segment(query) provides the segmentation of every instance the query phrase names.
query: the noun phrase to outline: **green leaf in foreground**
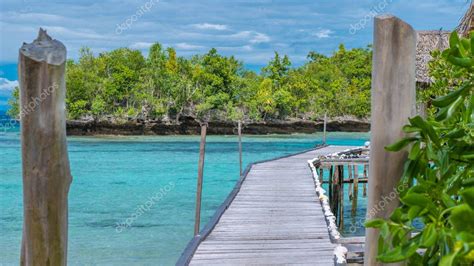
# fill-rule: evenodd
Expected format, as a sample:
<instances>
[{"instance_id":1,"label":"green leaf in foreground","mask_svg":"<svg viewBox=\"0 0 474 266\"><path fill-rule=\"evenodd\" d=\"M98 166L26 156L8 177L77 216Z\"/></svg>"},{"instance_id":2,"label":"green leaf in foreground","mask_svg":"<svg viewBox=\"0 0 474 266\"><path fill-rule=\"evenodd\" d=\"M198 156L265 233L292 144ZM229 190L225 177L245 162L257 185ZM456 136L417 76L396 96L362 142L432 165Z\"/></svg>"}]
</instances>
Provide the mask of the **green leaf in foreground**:
<instances>
[{"instance_id":1,"label":"green leaf in foreground","mask_svg":"<svg viewBox=\"0 0 474 266\"><path fill-rule=\"evenodd\" d=\"M365 226L367 227L378 228L382 227L382 225L386 223L386 221L382 219L374 219L370 220L366 222L365 221Z\"/></svg>"},{"instance_id":2,"label":"green leaf in foreground","mask_svg":"<svg viewBox=\"0 0 474 266\"><path fill-rule=\"evenodd\" d=\"M474 208L474 187L470 187L472 188L468 188L461 191L460 194L463 198L465 203L466 202L473 210ZM474 219L472 222L474 223Z\"/></svg>"},{"instance_id":3,"label":"green leaf in foreground","mask_svg":"<svg viewBox=\"0 0 474 266\"><path fill-rule=\"evenodd\" d=\"M395 248L385 253L378 256L379 257L376 258L385 263L390 263L395 262L402 261L413 255L419 247L417 243L408 243L410 244L406 244L403 246L398 246Z\"/></svg>"},{"instance_id":4,"label":"green leaf in foreground","mask_svg":"<svg viewBox=\"0 0 474 266\"><path fill-rule=\"evenodd\" d=\"M412 142L417 140L417 138L415 137L406 137L408 138L404 138L399 141L384 148L388 151L399 151L408 145Z\"/></svg>"},{"instance_id":5,"label":"green leaf in foreground","mask_svg":"<svg viewBox=\"0 0 474 266\"><path fill-rule=\"evenodd\" d=\"M424 229L422 233L421 242L421 246L424 247L430 247L434 245L437 239L438 234L436 230L435 225L431 223L432 224L428 224Z\"/></svg>"},{"instance_id":6,"label":"green leaf in foreground","mask_svg":"<svg viewBox=\"0 0 474 266\"><path fill-rule=\"evenodd\" d=\"M470 208L468 204L463 204L454 208L450 217L449 220L456 230L461 231L474 232L474 210Z\"/></svg>"}]
</instances>

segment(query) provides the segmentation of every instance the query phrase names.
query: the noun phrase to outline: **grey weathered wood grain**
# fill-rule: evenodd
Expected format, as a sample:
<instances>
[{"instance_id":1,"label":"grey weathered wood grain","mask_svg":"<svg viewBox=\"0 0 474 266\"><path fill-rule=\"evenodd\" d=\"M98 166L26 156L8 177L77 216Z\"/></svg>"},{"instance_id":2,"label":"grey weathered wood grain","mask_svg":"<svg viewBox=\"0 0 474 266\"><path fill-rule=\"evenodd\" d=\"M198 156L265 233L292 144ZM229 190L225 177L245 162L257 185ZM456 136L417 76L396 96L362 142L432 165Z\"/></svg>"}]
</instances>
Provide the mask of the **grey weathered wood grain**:
<instances>
[{"instance_id":1,"label":"grey weathered wood grain","mask_svg":"<svg viewBox=\"0 0 474 266\"><path fill-rule=\"evenodd\" d=\"M384 147L393 143L405 135L402 129L403 125L408 124L408 118L415 114L415 104L416 100L415 79L416 33L412 27L398 18L388 15L375 17L374 30L374 42L371 99L371 143L369 173L369 182L367 217L387 219L399 203L397 199L390 201L382 208L375 208L382 199L395 191L403 171L403 166L407 156L407 152L400 152L394 153L386 151ZM366 239L364 265L383 265L376 261L379 232L369 227L366 231Z\"/></svg>"},{"instance_id":2,"label":"grey weathered wood grain","mask_svg":"<svg viewBox=\"0 0 474 266\"><path fill-rule=\"evenodd\" d=\"M237 265L250 264L254 265L275 264L334 265L333 254L335 244L331 243L325 218L319 200L316 195L312 174L306 161L321 155L344 150L351 147L333 146L328 146L320 149L268 162L257 164L252 166L233 201L223 214L209 235L200 243L191 260L190 265Z\"/></svg>"},{"instance_id":3,"label":"grey weathered wood grain","mask_svg":"<svg viewBox=\"0 0 474 266\"><path fill-rule=\"evenodd\" d=\"M68 158L66 138L65 95L66 94L65 75L66 47L60 42L53 39L40 29L38 38L29 44L24 43L19 52L20 106L23 180L24 221L20 265L67 265L68 214L68 195L70 184L72 180Z\"/></svg>"}]
</instances>

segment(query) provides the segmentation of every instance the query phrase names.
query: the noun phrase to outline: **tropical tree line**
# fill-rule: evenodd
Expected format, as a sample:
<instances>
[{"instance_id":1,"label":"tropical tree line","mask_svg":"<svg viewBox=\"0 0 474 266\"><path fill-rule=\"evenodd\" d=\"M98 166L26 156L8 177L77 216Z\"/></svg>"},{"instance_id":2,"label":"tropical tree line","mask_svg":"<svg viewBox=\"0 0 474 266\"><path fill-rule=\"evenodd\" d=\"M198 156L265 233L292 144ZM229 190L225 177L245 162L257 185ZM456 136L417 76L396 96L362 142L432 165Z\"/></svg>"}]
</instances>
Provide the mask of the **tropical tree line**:
<instances>
[{"instance_id":1,"label":"tropical tree line","mask_svg":"<svg viewBox=\"0 0 474 266\"><path fill-rule=\"evenodd\" d=\"M189 58L178 56L174 48L164 48L159 42L151 46L147 58L138 50L123 48L95 55L87 48L81 48L78 61L71 60L67 62L66 82L67 86L67 111L69 119L93 118L100 119L108 116L127 119L135 118L177 121L184 116L221 120L247 119L253 121L296 118L305 119L316 119L326 112L331 116L345 116L368 117L370 112L370 88L372 51L370 47L346 50L342 44L330 57L314 52L309 52L306 64L293 68L289 57L275 52L274 56L259 73L245 69L243 63L232 56L228 57L219 54L215 48L203 55L196 55ZM16 91L11 102L10 116L18 116L18 92Z\"/></svg>"}]
</instances>

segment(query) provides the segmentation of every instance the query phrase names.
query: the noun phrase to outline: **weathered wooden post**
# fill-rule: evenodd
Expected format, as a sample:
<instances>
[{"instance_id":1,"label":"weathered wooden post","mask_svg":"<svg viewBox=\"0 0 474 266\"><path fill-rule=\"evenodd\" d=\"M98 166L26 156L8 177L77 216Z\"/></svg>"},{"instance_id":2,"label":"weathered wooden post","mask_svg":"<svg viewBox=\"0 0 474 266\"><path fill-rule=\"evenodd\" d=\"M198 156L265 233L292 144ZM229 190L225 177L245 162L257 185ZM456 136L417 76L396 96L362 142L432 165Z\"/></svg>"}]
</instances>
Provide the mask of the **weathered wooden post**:
<instances>
[{"instance_id":1,"label":"weathered wooden post","mask_svg":"<svg viewBox=\"0 0 474 266\"><path fill-rule=\"evenodd\" d=\"M329 167L328 187L328 194L331 210L332 212L333 210L333 205L334 207L333 201L334 203L333 194L333 184L334 170L334 166L331 164Z\"/></svg>"},{"instance_id":2,"label":"weathered wooden post","mask_svg":"<svg viewBox=\"0 0 474 266\"><path fill-rule=\"evenodd\" d=\"M200 228L201 203L202 195L203 173L204 169L205 149L206 141L207 125L208 124L204 123L201 126L201 131L200 150L198 168L198 178L197 182L196 201L195 225L194 232L195 237L199 234Z\"/></svg>"},{"instance_id":3,"label":"weathered wooden post","mask_svg":"<svg viewBox=\"0 0 474 266\"><path fill-rule=\"evenodd\" d=\"M326 136L327 120L327 113L324 114L323 130L323 144L326 144Z\"/></svg>"},{"instance_id":4,"label":"weathered wooden post","mask_svg":"<svg viewBox=\"0 0 474 266\"><path fill-rule=\"evenodd\" d=\"M339 171L339 182L337 186L338 188L339 196L338 194L339 216L339 229L341 229L342 230L344 226L344 165L340 165L339 167L338 165Z\"/></svg>"},{"instance_id":5,"label":"weathered wooden post","mask_svg":"<svg viewBox=\"0 0 474 266\"><path fill-rule=\"evenodd\" d=\"M24 43L19 51L19 67L21 118L21 135L23 178L23 186L24 220L20 265L67 265L68 220L68 193L72 180L67 150L66 133L65 100L66 89L65 75L66 48L61 42L52 39L44 30L40 28L38 38L29 44Z\"/></svg>"},{"instance_id":6,"label":"weathered wooden post","mask_svg":"<svg viewBox=\"0 0 474 266\"><path fill-rule=\"evenodd\" d=\"M322 166L322 164L319 169L319 181L321 185L322 186L324 179L324 170Z\"/></svg>"},{"instance_id":7,"label":"weathered wooden post","mask_svg":"<svg viewBox=\"0 0 474 266\"><path fill-rule=\"evenodd\" d=\"M239 151L239 162L240 172L239 170L240 175L238 176L242 176L242 135L241 122L239 119L238 124L238 133Z\"/></svg>"},{"instance_id":8,"label":"weathered wooden post","mask_svg":"<svg viewBox=\"0 0 474 266\"><path fill-rule=\"evenodd\" d=\"M333 213L337 218L338 213L339 201L339 186L338 186L340 178L340 168L338 165L334 164L334 174L332 186L332 200L334 211L333 209Z\"/></svg>"},{"instance_id":9,"label":"weathered wooden post","mask_svg":"<svg viewBox=\"0 0 474 266\"><path fill-rule=\"evenodd\" d=\"M350 164L349 163L347 167L348 169L349 186L348 191L349 200L353 201L352 200L352 188L353 182L352 169L352 165Z\"/></svg>"},{"instance_id":10,"label":"weathered wooden post","mask_svg":"<svg viewBox=\"0 0 474 266\"><path fill-rule=\"evenodd\" d=\"M363 178L367 179L368 181L368 165L364 164L363 169ZM363 183L363 197L366 197L367 195L367 183Z\"/></svg>"},{"instance_id":11,"label":"weathered wooden post","mask_svg":"<svg viewBox=\"0 0 474 266\"><path fill-rule=\"evenodd\" d=\"M354 174L353 177L353 186L352 203L352 216L355 217L357 213L357 209L358 193L358 166L356 163L353 167L352 165Z\"/></svg>"},{"instance_id":12,"label":"weathered wooden post","mask_svg":"<svg viewBox=\"0 0 474 266\"><path fill-rule=\"evenodd\" d=\"M383 201L383 197L387 198L391 192L395 191L403 170L403 165L407 155L405 152L394 153L385 151L384 147L393 143L404 136L402 128L415 113L415 68L416 34L412 27L398 18L389 15L375 16L371 100L371 145L369 171L369 183L367 217L387 219L392 211L399 205L398 199L387 202ZM364 265L382 265L376 261L379 232L369 227L366 231L366 239L364 261Z\"/></svg>"}]
</instances>

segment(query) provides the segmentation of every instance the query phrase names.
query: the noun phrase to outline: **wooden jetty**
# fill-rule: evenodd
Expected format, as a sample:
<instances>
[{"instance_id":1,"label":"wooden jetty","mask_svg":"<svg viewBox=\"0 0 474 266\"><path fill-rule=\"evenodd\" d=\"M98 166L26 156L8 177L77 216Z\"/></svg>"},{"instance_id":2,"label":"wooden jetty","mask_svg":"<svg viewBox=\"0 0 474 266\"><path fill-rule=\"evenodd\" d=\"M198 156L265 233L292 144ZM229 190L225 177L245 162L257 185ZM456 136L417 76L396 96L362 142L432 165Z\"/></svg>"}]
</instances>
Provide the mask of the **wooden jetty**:
<instances>
[{"instance_id":1,"label":"wooden jetty","mask_svg":"<svg viewBox=\"0 0 474 266\"><path fill-rule=\"evenodd\" d=\"M344 226L345 185L349 184L348 195L348 200L352 203L351 210L351 217L354 218L357 216L357 206L359 190L359 184L363 184L363 197L366 197L366 192L368 180L369 152L370 148L360 148L352 149L327 156L321 157L312 162L318 175L319 184L327 184L324 187L328 193L329 201L328 202L335 217L339 230L343 230ZM347 169L348 175L344 174Z\"/></svg>"},{"instance_id":2,"label":"wooden jetty","mask_svg":"<svg viewBox=\"0 0 474 266\"><path fill-rule=\"evenodd\" d=\"M342 146L325 146L313 150L276 159L252 164L246 171L224 203L217 211L215 215L203 230L190 242L176 265L245 264L291 264L334 265L333 251L337 244L332 243L328 231L327 225L320 202L316 195L314 181L307 161L319 156L341 151L354 147Z\"/></svg>"}]
</instances>

